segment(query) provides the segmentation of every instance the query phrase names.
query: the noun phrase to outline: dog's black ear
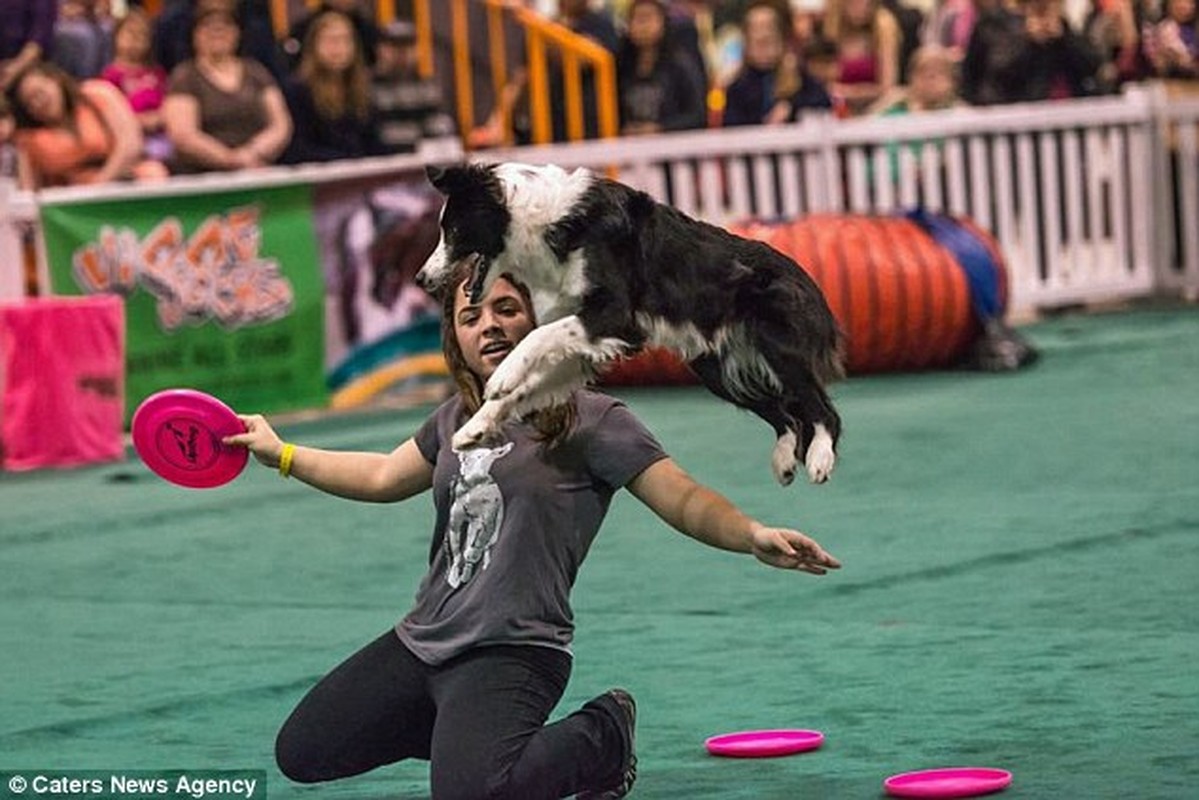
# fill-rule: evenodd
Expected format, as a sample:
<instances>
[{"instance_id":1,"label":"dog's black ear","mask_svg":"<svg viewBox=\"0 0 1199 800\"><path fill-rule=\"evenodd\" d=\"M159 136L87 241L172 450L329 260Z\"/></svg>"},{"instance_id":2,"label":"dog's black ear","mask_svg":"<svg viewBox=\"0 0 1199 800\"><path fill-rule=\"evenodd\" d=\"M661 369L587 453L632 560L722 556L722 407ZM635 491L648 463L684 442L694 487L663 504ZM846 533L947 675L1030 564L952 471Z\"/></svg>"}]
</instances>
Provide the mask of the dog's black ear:
<instances>
[{"instance_id":1,"label":"dog's black ear","mask_svg":"<svg viewBox=\"0 0 1199 800\"><path fill-rule=\"evenodd\" d=\"M452 185L455 181L454 174L464 168L460 165L444 166L431 164L426 166L426 175L431 185L444 194L448 194Z\"/></svg>"},{"instance_id":2,"label":"dog's black ear","mask_svg":"<svg viewBox=\"0 0 1199 800\"><path fill-rule=\"evenodd\" d=\"M455 195L464 196L473 194L481 198L486 198L502 203L504 195L502 187L491 166L480 164L454 164L446 166L430 165L426 167L426 173L429 181L439 192L446 196Z\"/></svg>"},{"instance_id":3,"label":"dog's black ear","mask_svg":"<svg viewBox=\"0 0 1199 800\"><path fill-rule=\"evenodd\" d=\"M453 164L444 166L438 165L426 165L426 174L429 181L437 190L446 195L459 191L477 182L475 176L476 167L466 164Z\"/></svg>"}]
</instances>

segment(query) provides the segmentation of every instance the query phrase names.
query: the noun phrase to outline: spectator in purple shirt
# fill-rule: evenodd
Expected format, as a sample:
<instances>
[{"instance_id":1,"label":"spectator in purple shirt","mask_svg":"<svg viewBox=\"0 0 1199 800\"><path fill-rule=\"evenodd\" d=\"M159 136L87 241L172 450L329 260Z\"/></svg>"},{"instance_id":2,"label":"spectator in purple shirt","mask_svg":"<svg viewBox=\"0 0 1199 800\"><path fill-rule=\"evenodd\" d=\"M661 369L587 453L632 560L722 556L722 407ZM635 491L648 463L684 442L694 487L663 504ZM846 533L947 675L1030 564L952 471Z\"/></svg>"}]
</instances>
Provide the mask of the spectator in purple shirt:
<instances>
[{"instance_id":1,"label":"spectator in purple shirt","mask_svg":"<svg viewBox=\"0 0 1199 800\"><path fill-rule=\"evenodd\" d=\"M0 89L6 88L14 76L26 67L42 58L48 58L52 51L58 7L57 0L23 0L19 2L7 0L0 2Z\"/></svg>"}]
</instances>

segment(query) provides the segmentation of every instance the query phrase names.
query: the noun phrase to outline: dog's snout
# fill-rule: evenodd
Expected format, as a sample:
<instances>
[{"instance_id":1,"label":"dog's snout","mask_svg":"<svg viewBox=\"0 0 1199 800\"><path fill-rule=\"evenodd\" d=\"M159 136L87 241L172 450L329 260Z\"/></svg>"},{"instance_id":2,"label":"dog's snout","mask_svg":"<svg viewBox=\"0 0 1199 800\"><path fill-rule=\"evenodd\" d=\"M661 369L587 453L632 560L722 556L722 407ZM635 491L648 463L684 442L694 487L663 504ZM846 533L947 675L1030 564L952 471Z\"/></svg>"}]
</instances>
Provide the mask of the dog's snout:
<instances>
[{"instance_id":1,"label":"dog's snout","mask_svg":"<svg viewBox=\"0 0 1199 800\"><path fill-rule=\"evenodd\" d=\"M419 288L428 292L430 288L428 280L427 272L425 268L421 268L414 277L414 281L418 288Z\"/></svg>"}]
</instances>

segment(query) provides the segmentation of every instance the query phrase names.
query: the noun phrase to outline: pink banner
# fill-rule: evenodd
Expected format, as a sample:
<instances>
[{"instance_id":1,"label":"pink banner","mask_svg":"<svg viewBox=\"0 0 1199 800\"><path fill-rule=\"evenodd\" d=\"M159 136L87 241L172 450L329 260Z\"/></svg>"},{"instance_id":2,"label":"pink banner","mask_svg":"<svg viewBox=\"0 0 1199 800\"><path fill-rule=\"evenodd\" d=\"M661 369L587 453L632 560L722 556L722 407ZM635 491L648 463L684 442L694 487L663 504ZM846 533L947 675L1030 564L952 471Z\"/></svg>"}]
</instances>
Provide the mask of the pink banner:
<instances>
[{"instance_id":1,"label":"pink banner","mask_svg":"<svg viewBox=\"0 0 1199 800\"><path fill-rule=\"evenodd\" d=\"M52 466L65 467L123 458L124 354L125 349L124 302L115 295L97 295L88 297L32 299L0 304L0 466L7 470L26 470Z\"/></svg>"}]
</instances>

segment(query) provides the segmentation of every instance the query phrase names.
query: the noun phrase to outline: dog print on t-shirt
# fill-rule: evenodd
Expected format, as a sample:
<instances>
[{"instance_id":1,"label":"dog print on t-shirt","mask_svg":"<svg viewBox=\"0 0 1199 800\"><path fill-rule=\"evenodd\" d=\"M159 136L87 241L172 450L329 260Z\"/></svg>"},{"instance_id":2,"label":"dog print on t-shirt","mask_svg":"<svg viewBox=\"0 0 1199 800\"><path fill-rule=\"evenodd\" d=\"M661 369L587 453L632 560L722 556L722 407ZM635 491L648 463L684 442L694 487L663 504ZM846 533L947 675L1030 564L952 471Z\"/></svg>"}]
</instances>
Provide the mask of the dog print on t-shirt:
<instances>
[{"instance_id":1,"label":"dog print on t-shirt","mask_svg":"<svg viewBox=\"0 0 1199 800\"><path fill-rule=\"evenodd\" d=\"M445 577L451 587L456 588L470 581L475 574L489 565L491 551L496 542L504 514L504 498L490 471L495 461L505 456L514 445L510 442L495 448L475 448L456 452L459 459L459 474L453 481L450 515L445 535L451 562Z\"/></svg>"}]
</instances>

